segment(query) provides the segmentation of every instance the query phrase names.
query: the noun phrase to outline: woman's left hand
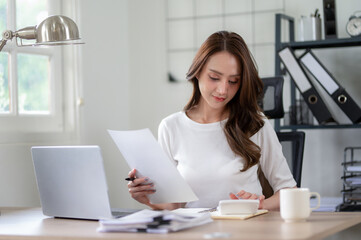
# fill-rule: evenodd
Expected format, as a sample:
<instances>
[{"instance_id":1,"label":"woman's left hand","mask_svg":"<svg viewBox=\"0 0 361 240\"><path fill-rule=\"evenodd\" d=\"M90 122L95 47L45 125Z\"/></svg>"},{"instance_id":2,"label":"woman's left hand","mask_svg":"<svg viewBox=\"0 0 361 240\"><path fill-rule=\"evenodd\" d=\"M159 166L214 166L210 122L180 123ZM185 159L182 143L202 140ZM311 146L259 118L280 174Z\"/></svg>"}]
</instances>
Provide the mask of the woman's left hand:
<instances>
[{"instance_id":1,"label":"woman's left hand","mask_svg":"<svg viewBox=\"0 0 361 240\"><path fill-rule=\"evenodd\" d=\"M259 201L259 209L262 209L264 204L265 196L263 195L258 196L258 195L253 193L247 192L243 190L242 190L236 194L230 193L229 195L231 199L249 199L254 200L258 199Z\"/></svg>"}]
</instances>

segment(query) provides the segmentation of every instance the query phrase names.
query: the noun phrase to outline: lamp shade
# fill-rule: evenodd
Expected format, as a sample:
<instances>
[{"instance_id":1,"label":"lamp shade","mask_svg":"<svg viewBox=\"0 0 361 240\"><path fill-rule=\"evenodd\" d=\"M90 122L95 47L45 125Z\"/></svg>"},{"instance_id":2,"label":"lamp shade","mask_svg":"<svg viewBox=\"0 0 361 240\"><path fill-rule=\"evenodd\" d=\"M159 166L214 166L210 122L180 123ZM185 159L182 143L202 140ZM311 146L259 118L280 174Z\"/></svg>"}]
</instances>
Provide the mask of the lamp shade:
<instances>
[{"instance_id":1,"label":"lamp shade","mask_svg":"<svg viewBox=\"0 0 361 240\"><path fill-rule=\"evenodd\" d=\"M56 16L51 16L42 21L39 25L36 26L36 45L49 45L70 44L75 44L71 41L79 40L79 33L78 28L75 22L71 19L65 16L55 15Z\"/></svg>"}]
</instances>

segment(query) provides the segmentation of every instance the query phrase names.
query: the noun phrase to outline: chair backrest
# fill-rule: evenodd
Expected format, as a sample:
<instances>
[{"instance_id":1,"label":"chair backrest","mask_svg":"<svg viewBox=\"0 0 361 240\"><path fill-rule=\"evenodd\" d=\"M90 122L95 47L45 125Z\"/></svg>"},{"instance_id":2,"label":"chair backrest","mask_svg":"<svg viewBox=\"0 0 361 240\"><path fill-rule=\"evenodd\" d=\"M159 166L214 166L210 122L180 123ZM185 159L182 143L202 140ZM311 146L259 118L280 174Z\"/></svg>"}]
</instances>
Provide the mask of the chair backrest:
<instances>
[{"instance_id":1,"label":"chair backrest","mask_svg":"<svg viewBox=\"0 0 361 240\"><path fill-rule=\"evenodd\" d=\"M261 108L264 110L265 115L269 118L274 119L279 118L283 118L284 114L283 101L283 86L284 80L282 76L275 76L277 77L272 77L262 78L263 83L264 85L263 94L263 98L261 102L260 103Z\"/></svg>"},{"instance_id":2,"label":"chair backrest","mask_svg":"<svg viewBox=\"0 0 361 240\"><path fill-rule=\"evenodd\" d=\"M301 186L301 179L302 171L303 157L305 137L305 133L301 131L295 131L291 132L277 132L277 135L279 140L282 145L282 149L294 178L297 184L297 188Z\"/></svg>"}]
</instances>

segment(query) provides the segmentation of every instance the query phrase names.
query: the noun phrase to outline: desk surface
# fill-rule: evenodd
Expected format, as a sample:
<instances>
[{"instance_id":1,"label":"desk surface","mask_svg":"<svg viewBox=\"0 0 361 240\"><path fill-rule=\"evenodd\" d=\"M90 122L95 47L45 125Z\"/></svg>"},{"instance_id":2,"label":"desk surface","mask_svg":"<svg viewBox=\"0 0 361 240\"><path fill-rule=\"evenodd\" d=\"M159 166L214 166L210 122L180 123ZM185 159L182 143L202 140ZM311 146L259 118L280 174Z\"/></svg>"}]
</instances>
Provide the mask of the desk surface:
<instances>
[{"instance_id":1,"label":"desk surface","mask_svg":"<svg viewBox=\"0 0 361 240\"><path fill-rule=\"evenodd\" d=\"M2 208L0 218L0 239L37 239L43 237L47 239L70 239L74 240L83 239L95 239L99 238L110 239L181 239L185 240L196 239L203 239L205 234L217 232L230 233L229 239L317 239L321 239L334 234L357 224L361 223L361 213L329 212L313 212L310 217L306 222L294 223L285 223L281 218L279 212L270 212L266 214L246 220L216 220L212 223L178 232L165 234L131 233L100 233L96 231L99 224L97 221L62 219L48 217L43 215L40 208Z\"/></svg>"}]
</instances>

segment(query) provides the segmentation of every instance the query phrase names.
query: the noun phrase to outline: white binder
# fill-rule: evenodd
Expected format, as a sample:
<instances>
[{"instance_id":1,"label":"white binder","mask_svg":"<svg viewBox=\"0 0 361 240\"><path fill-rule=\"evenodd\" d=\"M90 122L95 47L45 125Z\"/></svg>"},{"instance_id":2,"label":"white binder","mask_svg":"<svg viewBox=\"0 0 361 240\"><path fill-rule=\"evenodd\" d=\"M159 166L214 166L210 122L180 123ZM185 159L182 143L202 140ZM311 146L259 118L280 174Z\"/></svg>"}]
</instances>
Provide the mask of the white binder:
<instances>
[{"instance_id":1,"label":"white binder","mask_svg":"<svg viewBox=\"0 0 361 240\"><path fill-rule=\"evenodd\" d=\"M332 116L319 94L308 78L306 74L297 60L293 52L290 48L287 47L279 51L280 58L300 92L308 106L319 123L321 124L329 122L333 120Z\"/></svg>"}]
</instances>

